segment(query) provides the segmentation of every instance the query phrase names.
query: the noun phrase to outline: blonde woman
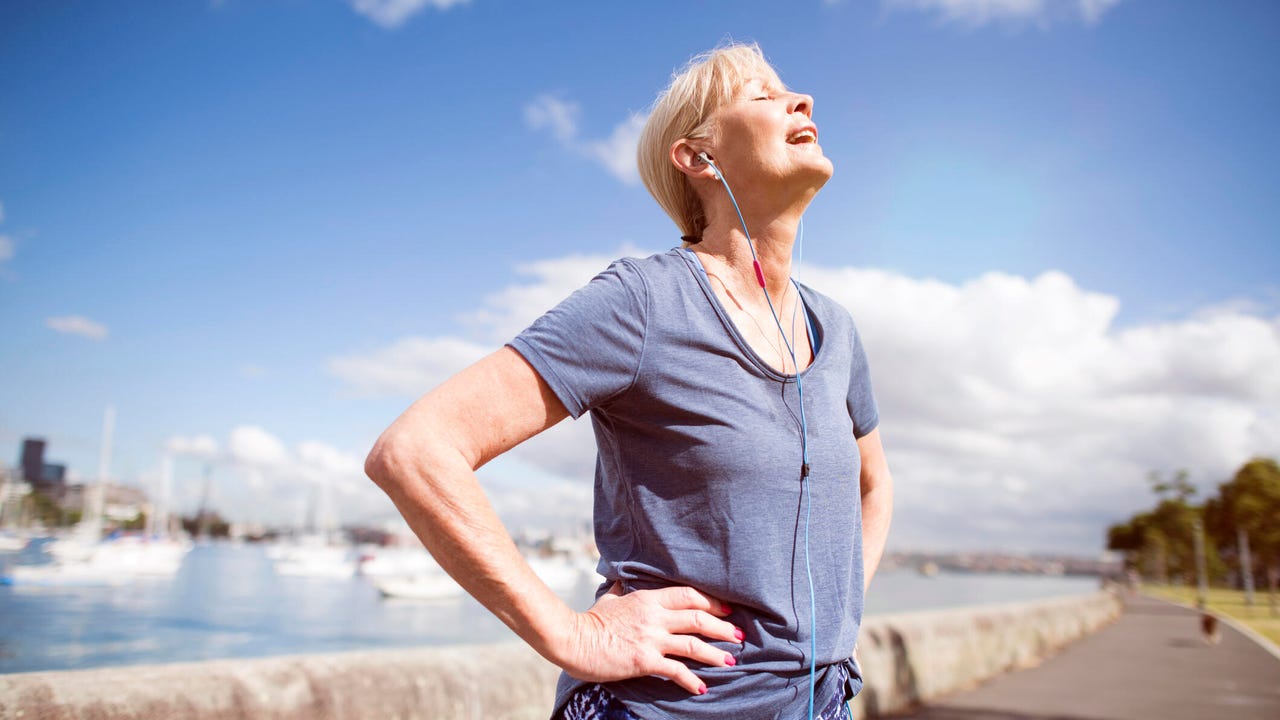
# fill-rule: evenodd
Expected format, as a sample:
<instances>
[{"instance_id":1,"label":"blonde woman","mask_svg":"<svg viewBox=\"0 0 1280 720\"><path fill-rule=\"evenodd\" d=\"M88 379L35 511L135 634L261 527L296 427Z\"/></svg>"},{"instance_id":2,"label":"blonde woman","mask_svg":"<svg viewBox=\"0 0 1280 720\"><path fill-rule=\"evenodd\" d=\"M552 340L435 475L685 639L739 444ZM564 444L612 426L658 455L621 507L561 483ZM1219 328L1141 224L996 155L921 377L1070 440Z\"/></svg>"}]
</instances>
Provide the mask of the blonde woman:
<instances>
[{"instance_id":1,"label":"blonde woman","mask_svg":"<svg viewBox=\"0 0 1280 720\"><path fill-rule=\"evenodd\" d=\"M755 45L728 45L696 58L676 76L652 109L639 146L639 166L646 186L680 229L682 246L648 258L619 260L511 341L419 399L383 433L366 466L447 572L537 651L562 668L555 718L843 718L862 680L853 655L866 589L882 554L892 509L892 482L878 433L878 415L862 343L846 309L791 279L791 255L801 215L834 170L818 142L811 97L788 90ZM479 486L473 471L491 459L566 418L590 413L598 443L594 520L604 582L591 609L570 609L528 568Z\"/></svg>"}]
</instances>

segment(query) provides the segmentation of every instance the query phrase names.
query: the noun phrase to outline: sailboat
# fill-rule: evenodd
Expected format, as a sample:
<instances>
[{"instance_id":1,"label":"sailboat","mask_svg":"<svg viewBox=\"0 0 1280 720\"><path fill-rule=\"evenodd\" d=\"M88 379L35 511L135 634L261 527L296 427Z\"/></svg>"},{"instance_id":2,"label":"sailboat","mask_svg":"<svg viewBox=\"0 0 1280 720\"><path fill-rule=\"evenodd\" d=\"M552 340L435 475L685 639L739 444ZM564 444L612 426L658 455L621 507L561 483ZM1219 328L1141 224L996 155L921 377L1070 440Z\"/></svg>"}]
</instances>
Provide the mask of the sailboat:
<instances>
[{"instance_id":1,"label":"sailboat","mask_svg":"<svg viewBox=\"0 0 1280 720\"><path fill-rule=\"evenodd\" d=\"M273 564L276 575L312 578L345 579L354 577L357 571L359 558L354 548L336 528L328 491L328 485L321 481L306 500L306 513L308 518L304 523L307 529L286 541L277 543L268 548L267 553Z\"/></svg>"},{"instance_id":2,"label":"sailboat","mask_svg":"<svg viewBox=\"0 0 1280 720\"><path fill-rule=\"evenodd\" d=\"M142 536L114 533L109 538L102 539L102 519L105 500L105 486L110 470L112 434L114 426L114 408L109 406L105 413L97 482L86 495L86 506L82 521L72 533L56 540L45 547L54 562L38 565L16 565L0 582L15 585L87 585L120 584L142 577L171 577L176 574L192 545L189 541L166 532L157 533L149 532ZM171 459L166 455L163 463L161 496L165 499L158 513L149 514L167 518L167 499L172 469Z\"/></svg>"}]
</instances>

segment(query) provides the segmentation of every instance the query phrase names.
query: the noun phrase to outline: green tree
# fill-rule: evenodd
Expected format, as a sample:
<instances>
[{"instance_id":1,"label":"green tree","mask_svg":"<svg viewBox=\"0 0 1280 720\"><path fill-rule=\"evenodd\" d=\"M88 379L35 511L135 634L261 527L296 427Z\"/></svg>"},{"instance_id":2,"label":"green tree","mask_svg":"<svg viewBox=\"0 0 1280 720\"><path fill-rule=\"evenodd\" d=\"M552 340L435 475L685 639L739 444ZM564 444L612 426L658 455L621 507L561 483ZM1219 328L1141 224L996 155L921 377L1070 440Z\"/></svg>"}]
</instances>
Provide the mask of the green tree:
<instances>
[{"instance_id":1,"label":"green tree","mask_svg":"<svg viewBox=\"0 0 1280 720\"><path fill-rule=\"evenodd\" d=\"M1248 537L1255 573L1265 573L1271 593L1275 593L1280 582L1280 467L1274 459L1254 458L1241 467L1230 481L1219 485L1219 495L1206 503L1205 514L1206 529L1220 547L1230 548L1229 555L1238 564L1240 560L1236 551L1238 530L1243 530Z\"/></svg>"},{"instance_id":2,"label":"green tree","mask_svg":"<svg viewBox=\"0 0 1280 720\"><path fill-rule=\"evenodd\" d=\"M1152 510L1137 514L1125 522L1112 525L1108 530L1108 549L1124 553L1126 566L1140 571L1145 576L1163 584L1173 580L1189 584L1196 581L1195 539L1195 522L1201 518L1203 509L1189 502L1197 491L1186 470L1179 470L1166 480L1154 471L1148 474L1148 482L1159 500ZM1211 537L1206 537L1207 572L1210 578L1220 578L1226 574L1226 567L1216 552L1216 545Z\"/></svg>"}]
</instances>

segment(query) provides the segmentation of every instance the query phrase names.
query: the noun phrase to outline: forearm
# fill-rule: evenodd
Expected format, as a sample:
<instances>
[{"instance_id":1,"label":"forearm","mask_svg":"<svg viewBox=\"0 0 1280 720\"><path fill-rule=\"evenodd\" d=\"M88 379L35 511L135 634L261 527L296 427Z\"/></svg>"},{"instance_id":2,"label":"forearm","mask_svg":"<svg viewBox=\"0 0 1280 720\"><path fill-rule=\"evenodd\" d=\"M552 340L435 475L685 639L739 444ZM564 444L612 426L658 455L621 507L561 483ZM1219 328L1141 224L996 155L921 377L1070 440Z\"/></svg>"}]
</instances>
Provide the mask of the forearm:
<instances>
[{"instance_id":1,"label":"forearm","mask_svg":"<svg viewBox=\"0 0 1280 720\"><path fill-rule=\"evenodd\" d=\"M486 497L472 469L461 454L446 447L421 445L411 450L391 451L381 439L366 467L371 478L387 493L414 532L443 568L455 581L543 656L556 663L556 644L567 630L574 612L542 582L526 563Z\"/></svg>"},{"instance_id":2,"label":"forearm","mask_svg":"<svg viewBox=\"0 0 1280 720\"><path fill-rule=\"evenodd\" d=\"M893 487L891 481L879 483L862 493L862 545L864 565L864 591L869 588L884 551L890 526L893 506Z\"/></svg>"}]
</instances>

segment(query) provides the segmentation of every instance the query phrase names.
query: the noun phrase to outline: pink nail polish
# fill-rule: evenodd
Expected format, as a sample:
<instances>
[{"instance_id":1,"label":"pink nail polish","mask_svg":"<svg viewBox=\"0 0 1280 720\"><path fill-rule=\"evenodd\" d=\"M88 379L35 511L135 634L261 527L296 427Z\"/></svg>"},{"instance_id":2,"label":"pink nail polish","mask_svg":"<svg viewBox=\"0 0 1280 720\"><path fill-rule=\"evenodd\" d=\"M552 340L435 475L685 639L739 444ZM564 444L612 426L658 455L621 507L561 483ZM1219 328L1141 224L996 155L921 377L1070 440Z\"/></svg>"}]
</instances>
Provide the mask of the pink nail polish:
<instances>
[{"instance_id":1,"label":"pink nail polish","mask_svg":"<svg viewBox=\"0 0 1280 720\"><path fill-rule=\"evenodd\" d=\"M736 665L737 663L736 659L730 654L726 654L725 660L725 664L731 667Z\"/></svg>"},{"instance_id":2,"label":"pink nail polish","mask_svg":"<svg viewBox=\"0 0 1280 720\"><path fill-rule=\"evenodd\" d=\"M738 642L743 642L745 638L745 633L739 628L734 628L734 635Z\"/></svg>"},{"instance_id":3,"label":"pink nail polish","mask_svg":"<svg viewBox=\"0 0 1280 720\"><path fill-rule=\"evenodd\" d=\"M705 684L701 684L698 689L698 694L701 695L706 693L707 692L707 688Z\"/></svg>"},{"instance_id":4,"label":"pink nail polish","mask_svg":"<svg viewBox=\"0 0 1280 720\"><path fill-rule=\"evenodd\" d=\"M726 614L730 614L731 610L730 606L726 603L722 603L722 612Z\"/></svg>"}]
</instances>

